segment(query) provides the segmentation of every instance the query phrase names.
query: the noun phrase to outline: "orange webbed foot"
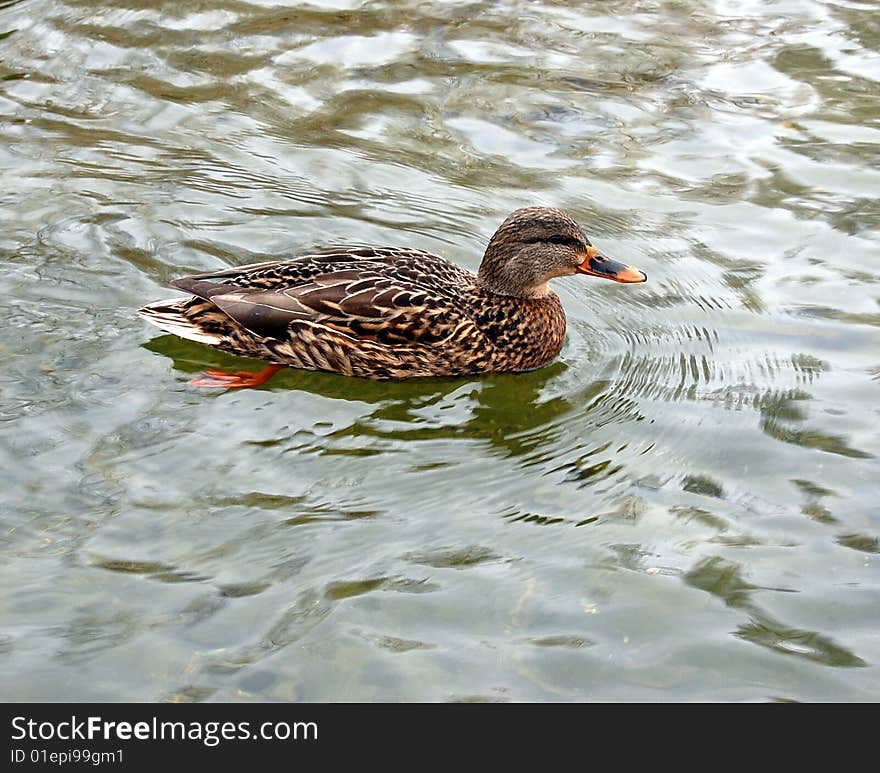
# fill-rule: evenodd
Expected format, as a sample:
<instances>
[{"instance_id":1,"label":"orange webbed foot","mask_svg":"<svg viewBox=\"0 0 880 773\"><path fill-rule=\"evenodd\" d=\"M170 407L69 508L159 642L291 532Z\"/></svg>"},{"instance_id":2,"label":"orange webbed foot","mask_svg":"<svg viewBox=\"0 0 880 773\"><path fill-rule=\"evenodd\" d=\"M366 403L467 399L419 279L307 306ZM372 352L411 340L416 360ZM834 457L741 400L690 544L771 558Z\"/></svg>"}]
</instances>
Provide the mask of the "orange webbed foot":
<instances>
[{"instance_id":1,"label":"orange webbed foot","mask_svg":"<svg viewBox=\"0 0 880 773\"><path fill-rule=\"evenodd\" d=\"M220 388L225 389L255 387L262 385L267 381L278 371L286 367L281 365L270 365L258 373L244 372L228 372L217 370L207 370L200 376L189 381L188 385L201 388Z\"/></svg>"}]
</instances>

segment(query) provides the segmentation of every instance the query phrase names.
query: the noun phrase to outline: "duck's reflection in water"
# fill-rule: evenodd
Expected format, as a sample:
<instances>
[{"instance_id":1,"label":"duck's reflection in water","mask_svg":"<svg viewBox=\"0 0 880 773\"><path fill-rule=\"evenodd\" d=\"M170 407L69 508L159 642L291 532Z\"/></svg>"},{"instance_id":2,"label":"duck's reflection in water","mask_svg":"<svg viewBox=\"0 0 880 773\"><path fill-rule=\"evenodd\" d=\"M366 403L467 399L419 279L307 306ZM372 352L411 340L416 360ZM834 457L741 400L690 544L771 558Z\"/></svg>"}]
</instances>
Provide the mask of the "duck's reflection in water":
<instances>
[{"instance_id":1,"label":"duck's reflection in water","mask_svg":"<svg viewBox=\"0 0 880 773\"><path fill-rule=\"evenodd\" d=\"M570 370L564 362L557 361L543 368L521 374L498 374L479 377L415 379L399 381L376 381L343 377L334 374L293 369L282 370L265 389L275 393L289 391L306 392L323 398L358 402L365 408L356 419L321 436L331 454L347 438L372 438L403 443L426 440L471 439L488 441L501 457L526 457L527 464L548 460L554 453L533 455L559 439L565 426L575 418L579 436L591 426L601 427L609 423L622 423L640 418L637 404L615 389L612 395L607 378L590 381L573 392L553 385ZM209 367L246 369L250 362L167 335L143 343L145 349L170 357L176 369L190 374Z\"/></svg>"}]
</instances>

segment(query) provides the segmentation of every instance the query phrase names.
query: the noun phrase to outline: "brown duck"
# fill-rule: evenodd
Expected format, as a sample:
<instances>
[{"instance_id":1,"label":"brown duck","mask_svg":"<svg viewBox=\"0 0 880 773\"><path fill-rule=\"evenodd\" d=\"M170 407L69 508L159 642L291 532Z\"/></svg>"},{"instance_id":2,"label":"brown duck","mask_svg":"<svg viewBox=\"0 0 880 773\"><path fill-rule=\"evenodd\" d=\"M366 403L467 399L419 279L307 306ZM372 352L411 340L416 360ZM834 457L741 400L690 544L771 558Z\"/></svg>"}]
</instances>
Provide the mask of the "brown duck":
<instances>
[{"instance_id":1,"label":"brown duck","mask_svg":"<svg viewBox=\"0 0 880 773\"><path fill-rule=\"evenodd\" d=\"M260 263L177 279L170 284L191 296L156 302L139 309L140 316L168 332L239 355L272 362L260 374L209 371L188 383L196 386L224 388L258 386L283 367L331 371L346 375L376 379L452 376L533 370L551 362L560 351L567 323L560 299L547 285L550 278L583 273L626 283L646 282L645 273L604 257L589 241L574 220L557 208L531 207L513 211L490 239L477 275L429 252L407 248L355 247L332 248L286 260Z\"/></svg>"}]
</instances>

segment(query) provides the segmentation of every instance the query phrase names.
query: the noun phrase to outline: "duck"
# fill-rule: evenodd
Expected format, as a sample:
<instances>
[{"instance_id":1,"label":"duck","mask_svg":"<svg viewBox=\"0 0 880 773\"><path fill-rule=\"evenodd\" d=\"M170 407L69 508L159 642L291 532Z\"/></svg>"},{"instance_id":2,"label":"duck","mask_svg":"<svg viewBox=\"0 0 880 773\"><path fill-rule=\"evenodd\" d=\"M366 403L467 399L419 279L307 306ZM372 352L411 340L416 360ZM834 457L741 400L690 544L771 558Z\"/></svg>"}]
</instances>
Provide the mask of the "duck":
<instances>
[{"instance_id":1,"label":"duck","mask_svg":"<svg viewBox=\"0 0 880 773\"><path fill-rule=\"evenodd\" d=\"M594 246L574 219L562 210L549 207L527 207L511 212L490 238L476 274L436 254L413 248L360 246L331 247L293 257L182 277L169 284L188 296L149 303L138 310L139 316L166 332L237 355L267 361L267 367L258 373L209 370L188 383L195 387L228 389L260 386L282 368L328 371L347 376L381 380L462 376L535 370L548 364L558 356L565 336L566 318L561 299L547 284L555 278L580 274L627 283L646 282L645 272L607 257Z\"/></svg>"}]
</instances>

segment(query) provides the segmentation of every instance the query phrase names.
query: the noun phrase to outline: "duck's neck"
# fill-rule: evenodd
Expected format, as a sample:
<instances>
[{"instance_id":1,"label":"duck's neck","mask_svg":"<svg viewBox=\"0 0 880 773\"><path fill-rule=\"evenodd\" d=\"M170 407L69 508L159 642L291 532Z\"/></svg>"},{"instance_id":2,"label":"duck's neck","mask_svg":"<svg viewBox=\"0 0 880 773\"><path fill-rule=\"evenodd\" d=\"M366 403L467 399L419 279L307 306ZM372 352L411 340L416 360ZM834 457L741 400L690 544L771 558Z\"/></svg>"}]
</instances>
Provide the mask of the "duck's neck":
<instances>
[{"instance_id":1,"label":"duck's neck","mask_svg":"<svg viewBox=\"0 0 880 773\"><path fill-rule=\"evenodd\" d=\"M507 297L533 299L547 297L551 292L547 284L548 274L543 262L511 250L497 232L490 241L480 265L476 280L478 287L487 292Z\"/></svg>"}]
</instances>

